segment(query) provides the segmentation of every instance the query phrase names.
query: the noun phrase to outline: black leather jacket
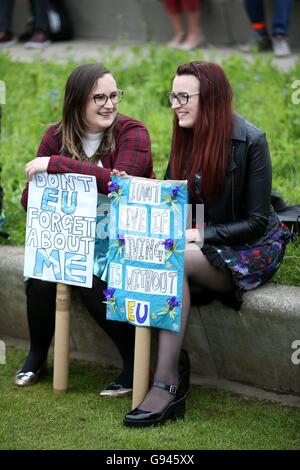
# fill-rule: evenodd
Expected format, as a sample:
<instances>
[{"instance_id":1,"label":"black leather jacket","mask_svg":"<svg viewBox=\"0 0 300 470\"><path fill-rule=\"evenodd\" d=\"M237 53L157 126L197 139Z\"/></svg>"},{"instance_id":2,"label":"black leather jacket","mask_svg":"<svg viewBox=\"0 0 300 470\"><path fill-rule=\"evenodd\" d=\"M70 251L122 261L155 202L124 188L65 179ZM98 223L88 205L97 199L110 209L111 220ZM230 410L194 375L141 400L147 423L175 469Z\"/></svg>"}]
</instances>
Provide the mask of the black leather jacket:
<instances>
[{"instance_id":1,"label":"black leather jacket","mask_svg":"<svg viewBox=\"0 0 300 470\"><path fill-rule=\"evenodd\" d=\"M264 243L279 226L279 220L271 204L272 169L268 146L264 132L235 113L232 140L231 160L225 179L223 193L213 205L205 204L205 218L206 226L204 232L204 243L217 245L221 244L233 246L249 246ZM172 180L169 167L165 178Z\"/></svg>"}]
</instances>

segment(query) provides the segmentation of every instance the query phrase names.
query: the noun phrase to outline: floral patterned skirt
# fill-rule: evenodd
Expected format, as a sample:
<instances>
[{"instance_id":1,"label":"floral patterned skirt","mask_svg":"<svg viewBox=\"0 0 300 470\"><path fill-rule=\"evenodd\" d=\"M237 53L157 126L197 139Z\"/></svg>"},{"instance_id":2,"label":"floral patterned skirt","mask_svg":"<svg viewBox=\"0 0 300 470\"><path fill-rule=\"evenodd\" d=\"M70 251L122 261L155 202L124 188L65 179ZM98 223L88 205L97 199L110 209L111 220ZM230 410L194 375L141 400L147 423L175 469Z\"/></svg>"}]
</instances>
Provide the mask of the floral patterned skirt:
<instances>
[{"instance_id":1,"label":"floral patterned skirt","mask_svg":"<svg viewBox=\"0 0 300 470\"><path fill-rule=\"evenodd\" d=\"M222 245L212 245L204 244L202 250L209 260L212 265L224 271L230 271L235 288L234 292L229 294L218 294L215 296L225 304L237 310L242 306L242 298L241 291L246 291L254 289L270 279L275 273L281 264L284 254L286 245L290 239L290 231L282 224L270 237L263 245L254 245L250 247L233 247Z\"/></svg>"}]
</instances>

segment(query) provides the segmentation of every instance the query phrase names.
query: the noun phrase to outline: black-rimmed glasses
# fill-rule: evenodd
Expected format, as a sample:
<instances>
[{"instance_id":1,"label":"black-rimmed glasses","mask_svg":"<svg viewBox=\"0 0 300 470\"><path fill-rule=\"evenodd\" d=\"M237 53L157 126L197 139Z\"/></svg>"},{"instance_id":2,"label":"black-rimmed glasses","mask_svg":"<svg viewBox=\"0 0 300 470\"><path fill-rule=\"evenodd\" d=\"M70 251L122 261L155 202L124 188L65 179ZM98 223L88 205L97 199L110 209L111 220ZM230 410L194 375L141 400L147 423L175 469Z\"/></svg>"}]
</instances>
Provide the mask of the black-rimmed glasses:
<instances>
[{"instance_id":1,"label":"black-rimmed glasses","mask_svg":"<svg viewBox=\"0 0 300 470\"><path fill-rule=\"evenodd\" d=\"M173 105L175 98L180 105L184 105L188 103L190 97L197 95L200 95L200 92L189 93L185 92L180 93L176 94L172 92L169 92L167 93L170 104Z\"/></svg>"},{"instance_id":2,"label":"black-rimmed glasses","mask_svg":"<svg viewBox=\"0 0 300 470\"><path fill-rule=\"evenodd\" d=\"M107 102L109 98L113 104L118 104L122 99L123 95L123 91L122 90L118 90L116 91L111 93L109 97L105 94L98 94L90 95L93 99L95 104L99 106L104 106Z\"/></svg>"}]
</instances>

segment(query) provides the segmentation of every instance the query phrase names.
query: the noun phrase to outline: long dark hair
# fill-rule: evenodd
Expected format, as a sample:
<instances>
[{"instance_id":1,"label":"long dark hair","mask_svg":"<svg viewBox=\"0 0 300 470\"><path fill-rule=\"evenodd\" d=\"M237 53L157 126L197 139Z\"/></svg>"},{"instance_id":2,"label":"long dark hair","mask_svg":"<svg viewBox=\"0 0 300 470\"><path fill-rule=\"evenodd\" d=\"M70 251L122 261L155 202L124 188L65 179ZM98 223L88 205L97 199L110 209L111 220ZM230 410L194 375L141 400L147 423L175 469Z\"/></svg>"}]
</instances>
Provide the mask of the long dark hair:
<instances>
[{"instance_id":1,"label":"long dark hair","mask_svg":"<svg viewBox=\"0 0 300 470\"><path fill-rule=\"evenodd\" d=\"M85 64L76 68L70 75L67 81L65 89L62 120L58 129L60 131L62 131L62 147L61 151L70 155L74 158L80 160L85 159L81 141L86 131L87 125L85 117L85 113L87 100L98 80L106 74L110 74L109 70L98 64ZM114 150L115 144L113 131L114 123L110 128L105 131L100 148L97 153L99 159L101 154L110 153Z\"/></svg>"},{"instance_id":2,"label":"long dark hair","mask_svg":"<svg viewBox=\"0 0 300 470\"><path fill-rule=\"evenodd\" d=\"M195 196L195 188L194 181L197 173L201 173L201 193L206 201L214 201L220 194L223 188L226 171L229 163L233 121L232 102L232 90L229 82L222 68L217 64L200 61L196 61L181 65L177 68L176 75L193 75L200 81L199 109L195 125L192 129L180 127L175 112L173 123L173 132L171 152L171 165L173 176L177 179L187 178L190 195Z\"/></svg>"}]
</instances>

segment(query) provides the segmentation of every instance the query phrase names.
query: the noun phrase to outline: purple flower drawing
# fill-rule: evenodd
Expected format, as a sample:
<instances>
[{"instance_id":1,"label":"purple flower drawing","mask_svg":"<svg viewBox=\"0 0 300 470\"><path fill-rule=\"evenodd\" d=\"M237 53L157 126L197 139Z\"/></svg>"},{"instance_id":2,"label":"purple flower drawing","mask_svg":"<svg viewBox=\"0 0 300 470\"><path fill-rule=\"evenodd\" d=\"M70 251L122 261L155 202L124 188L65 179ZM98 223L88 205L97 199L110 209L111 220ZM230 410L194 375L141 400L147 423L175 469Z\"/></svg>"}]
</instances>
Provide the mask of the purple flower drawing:
<instances>
[{"instance_id":1,"label":"purple flower drawing","mask_svg":"<svg viewBox=\"0 0 300 470\"><path fill-rule=\"evenodd\" d=\"M103 303L107 304L109 308L113 311L117 310L116 309L116 304L114 296L115 292L116 289L112 288L110 288L102 291L106 299Z\"/></svg>"},{"instance_id":2,"label":"purple flower drawing","mask_svg":"<svg viewBox=\"0 0 300 470\"><path fill-rule=\"evenodd\" d=\"M177 197L180 190L180 187L178 186L174 186L176 187L172 189L171 194L171 196L174 200Z\"/></svg>"},{"instance_id":3,"label":"purple flower drawing","mask_svg":"<svg viewBox=\"0 0 300 470\"><path fill-rule=\"evenodd\" d=\"M175 315L177 312L175 311L176 307L180 307L181 306L181 302L174 296L171 296L173 297L169 297L166 301L167 305L167 308L163 309L162 311L157 314L162 315L166 315L168 314L173 321L175 316Z\"/></svg>"},{"instance_id":4,"label":"purple flower drawing","mask_svg":"<svg viewBox=\"0 0 300 470\"><path fill-rule=\"evenodd\" d=\"M177 300L175 296L173 296L167 299L167 303L169 304L170 309L174 309L174 308L179 306L181 305L180 301Z\"/></svg>"}]
</instances>

